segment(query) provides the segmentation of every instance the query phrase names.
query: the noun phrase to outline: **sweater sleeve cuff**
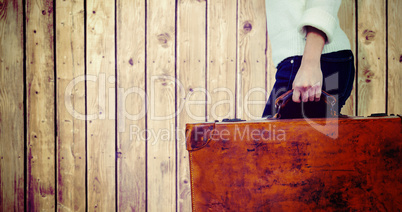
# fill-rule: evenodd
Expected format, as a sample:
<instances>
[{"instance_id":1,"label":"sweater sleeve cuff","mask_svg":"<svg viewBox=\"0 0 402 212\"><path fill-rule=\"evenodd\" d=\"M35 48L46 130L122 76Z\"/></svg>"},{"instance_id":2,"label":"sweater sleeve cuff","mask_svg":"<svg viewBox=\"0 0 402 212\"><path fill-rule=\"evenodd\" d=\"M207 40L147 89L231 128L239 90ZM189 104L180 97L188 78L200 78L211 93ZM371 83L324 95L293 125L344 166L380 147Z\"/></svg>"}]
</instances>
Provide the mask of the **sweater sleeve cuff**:
<instances>
[{"instance_id":1,"label":"sweater sleeve cuff","mask_svg":"<svg viewBox=\"0 0 402 212\"><path fill-rule=\"evenodd\" d=\"M301 34L302 36L306 37L307 29L306 31L306 26L311 26L320 30L326 34L327 38L327 39L326 43L330 43L333 39L333 34L337 26L335 17L334 17L329 13L324 10L323 10L316 8L311 8L307 10L306 10L303 16L302 16L300 24L298 26L298 30Z\"/></svg>"}]
</instances>

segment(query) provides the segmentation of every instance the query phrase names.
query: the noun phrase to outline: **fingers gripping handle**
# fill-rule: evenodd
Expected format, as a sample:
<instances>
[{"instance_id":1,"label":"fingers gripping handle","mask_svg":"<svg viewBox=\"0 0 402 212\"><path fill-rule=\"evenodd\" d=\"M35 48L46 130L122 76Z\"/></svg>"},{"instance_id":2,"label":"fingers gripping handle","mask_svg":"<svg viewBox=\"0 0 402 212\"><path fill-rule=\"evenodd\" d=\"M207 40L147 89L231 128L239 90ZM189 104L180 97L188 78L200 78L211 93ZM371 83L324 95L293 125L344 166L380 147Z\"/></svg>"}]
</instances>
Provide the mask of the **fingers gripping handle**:
<instances>
[{"instance_id":1,"label":"fingers gripping handle","mask_svg":"<svg viewBox=\"0 0 402 212\"><path fill-rule=\"evenodd\" d=\"M291 90L290 90L278 97L275 102L275 106L277 110L277 112L274 117L279 119L281 116L281 109L285 107L288 102L292 100L293 93L293 89ZM336 102L336 98L333 96L322 90L321 99L326 102L325 103L331 107L331 116L333 116L333 117L337 115L336 112L335 107L334 109Z\"/></svg>"}]
</instances>

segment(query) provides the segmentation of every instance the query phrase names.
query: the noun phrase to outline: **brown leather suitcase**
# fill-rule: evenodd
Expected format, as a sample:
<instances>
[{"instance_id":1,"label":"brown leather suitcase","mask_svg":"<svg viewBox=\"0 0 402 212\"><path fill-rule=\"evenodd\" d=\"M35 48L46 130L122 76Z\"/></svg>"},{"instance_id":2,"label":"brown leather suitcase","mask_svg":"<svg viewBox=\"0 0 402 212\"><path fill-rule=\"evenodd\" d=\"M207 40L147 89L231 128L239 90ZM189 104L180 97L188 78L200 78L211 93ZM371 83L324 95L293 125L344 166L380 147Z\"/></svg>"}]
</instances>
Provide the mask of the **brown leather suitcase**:
<instances>
[{"instance_id":1,"label":"brown leather suitcase","mask_svg":"<svg viewBox=\"0 0 402 212\"><path fill-rule=\"evenodd\" d=\"M193 211L297 211L308 210L365 211L369 210L380 211L401 211L402 204L402 119L396 115L386 117L368 117L312 119L273 120L186 124L187 145L190 161L192 201Z\"/></svg>"}]
</instances>

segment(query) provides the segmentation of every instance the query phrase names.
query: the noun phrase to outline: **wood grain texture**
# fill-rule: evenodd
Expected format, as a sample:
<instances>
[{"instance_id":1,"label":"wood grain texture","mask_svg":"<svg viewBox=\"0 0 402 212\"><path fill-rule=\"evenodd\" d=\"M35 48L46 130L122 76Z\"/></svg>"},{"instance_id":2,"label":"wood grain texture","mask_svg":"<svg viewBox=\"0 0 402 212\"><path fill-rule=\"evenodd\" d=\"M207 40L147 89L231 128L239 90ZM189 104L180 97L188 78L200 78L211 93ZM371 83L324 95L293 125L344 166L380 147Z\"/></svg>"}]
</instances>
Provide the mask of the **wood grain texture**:
<instances>
[{"instance_id":1,"label":"wood grain texture","mask_svg":"<svg viewBox=\"0 0 402 212\"><path fill-rule=\"evenodd\" d=\"M24 120L23 91L24 87L23 66L23 6L21 0L15 0L13 1L2 1L0 5L0 101L0 211L23 211L24 207Z\"/></svg>"},{"instance_id":2,"label":"wood grain texture","mask_svg":"<svg viewBox=\"0 0 402 212\"><path fill-rule=\"evenodd\" d=\"M266 68L265 59L266 41L267 43L266 33L265 0L254 0L250 1L244 0L238 0L238 32L237 30L238 38L237 53L238 57L237 88L237 117L248 120L260 118L264 109L266 101L266 97L265 93L266 89Z\"/></svg>"},{"instance_id":3,"label":"wood grain texture","mask_svg":"<svg viewBox=\"0 0 402 212\"><path fill-rule=\"evenodd\" d=\"M268 36L268 33L266 33L267 40L266 55L267 60L266 65L267 72L266 77L267 92L266 101L268 100L270 94L273 89L276 80L275 78L276 72L277 70L272 59L272 52L271 43Z\"/></svg>"},{"instance_id":4,"label":"wood grain texture","mask_svg":"<svg viewBox=\"0 0 402 212\"><path fill-rule=\"evenodd\" d=\"M115 25L115 4L114 0L101 1L91 0L87 0L87 35L86 39L87 47L87 111L88 115L87 120L87 158L88 208L89 211L114 211L116 198L115 193L115 106L115 33L114 29Z\"/></svg>"},{"instance_id":5,"label":"wood grain texture","mask_svg":"<svg viewBox=\"0 0 402 212\"><path fill-rule=\"evenodd\" d=\"M143 133L145 130L145 28L145 1L141 0L117 0L117 27L117 54L118 100L117 104L118 108L118 147L117 152L118 168L118 211L145 211L146 205L146 143L146 139Z\"/></svg>"},{"instance_id":6,"label":"wood grain texture","mask_svg":"<svg viewBox=\"0 0 402 212\"><path fill-rule=\"evenodd\" d=\"M55 113L54 103L55 101L54 74L54 50L53 41L54 37L53 26L53 1L47 0L45 1L27 1L26 8L26 28L27 47L26 52L27 96L27 149L27 177L27 203L29 211L46 211L55 210L55 188L56 184L55 179Z\"/></svg>"},{"instance_id":7,"label":"wood grain texture","mask_svg":"<svg viewBox=\"0 0 402 212\"><path fill-rule=\"evenodd\" d=\"M85 87L84 76L85 72L84 49L84 14L84 0L70 1L57 0L56 3L56 59L57 81L57 156L57 209L61 211L80 211L85 210L85 176L86 161L85 142Z\"/></svg>"},{"instance_id":8,"label":"wood grain texture","mask_svg":"<svg viewBox=\"0 0 402 212\"><path fill-rule=\"evenodd\" d=\"M388 52L388 83L387 87L388 91L388 114L402 114L402 97L401 93L402 87L402 42L400 36L402 33L402 1L398 0L388 0L388 42L387 46Z\"/></svg>"},{"instance_id":9,"label":"wood grain texture","mask_svg":"<svg viewBox=\"0 0 402 212\"><path fill-rule=\"evenodd\" d=\"M181 84L177 88L177 109L178 113L177 132L177 160L178 158L177 199L178 211L191 211L190 167L189 166L188 152L185 145L185 123L191 123L205 121L206 116L205 99L205 76L206 72L205 63L206 57L205 53L206 37L206 1L182 0L179 1L177 14L178 18L177 45L177 78Z\"/></svg>"},{"instance_id":10,"label":"wood grain texture","mask_svg":"<svg viewBox=\"0 0 402 212\"><path fill-rule=\"evenodd\" d=\"M342 29L346 34L349 39L352 51L355 57L356 55L356 16L355 12L356 6L355 0L343 0L338 13L339 22ZM355 79L352 91L350 96L343 107L340 113L347 115L356 115L356 81L357 75L355 75ZM356 63L356 56L355 58L355 65Z\"/></svg>"},{"instance_id":11,"label":"wood grain texture","mask_svg":"<svg viewBox=\"0 0 402 212\"><path fill-rule=\"evenodd\" d=\"M272 49L270 40L268 35L267 26L265 27L266 31L265 33L266 41L265 53L266 55L266 92L267 90L266 95L265 101L267 101L272 90L276 80L275 77L277 69L276 68L272 59ZM265 4L265 13L267 13L267 9L266 8L270 5ZM267 20L267 14L265 14L265 20Z\"/></svg>"},{"instance_id":12,"label":"wood grain texture","mask_svg":"<svg viewBox=\"0 0 402 212\"><path fill-rule=\"evenodd\" d=\"M209 121L218 120L225 118L235 118L236 94L236 65L237 61L236 52L236 39L237 2L232 0L217 0L208 2L207 9L207 24L208 28L207 33L207 86L208 93L207 106L207 118Z\"/></svg>"},{"instance_id":13,"label":"wood grain texture","mask_svg":"<svg viewBox=\"0 0 402 212\"><path fill-rule=\"evenodd\" d=\"M176 211L176 166L175 123L175 40L175 1L171 0L167 1L151 0L147 0L147 64L147 103L148 107L147 124L147 181L147 189L148 211Z\"/></svg>"},{"instance_id":14,"label":"wood grain texture","mask_svg":"<svg viewBox=\"0 0 402 212\"><path fill-rule=\"evenodd\" d=\"M386 86L385 82L386 70L386 45L385 41L386 31L386 21L385 0L369 1L358 0L358 65L357 69L358 73L358 80L357 84L358 88L358 110L357 115L369 115L373 113L385 113L386 109Z\"/></svg>"}]
</instances>

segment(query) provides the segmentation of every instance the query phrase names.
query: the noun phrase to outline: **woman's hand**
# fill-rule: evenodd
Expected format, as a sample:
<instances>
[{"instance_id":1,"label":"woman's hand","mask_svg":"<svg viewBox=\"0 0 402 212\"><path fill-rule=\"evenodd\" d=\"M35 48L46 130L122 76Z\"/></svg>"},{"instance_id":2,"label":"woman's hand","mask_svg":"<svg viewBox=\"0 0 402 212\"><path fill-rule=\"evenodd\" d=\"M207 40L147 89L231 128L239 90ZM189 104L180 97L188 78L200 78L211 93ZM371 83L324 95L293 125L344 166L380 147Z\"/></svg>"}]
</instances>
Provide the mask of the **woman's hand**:
<instances>
[{"instance_id":1,"label":"woman's hand","mask_svg":"<svg viewBox=\"0 0 402 212\"><path fill-rule=\"evenodd\" d=\"M293 102L300 102L300 98L302 102L313 101L318 101L320 100L322 84L323 82L323 77L322 72L320 67L320 63L316 64L308 64L304 63L300 67L293 83Z\"/></svg>"},{"instance_id":2,"label":"woman's hand","mask_svg":"<svg viewBox=\"0 0 402 212\"><path fill-rule=\"evenodd\" d=\"M294 90L292 98L294 102L319 101L321 94L322 85L323 81L323 77L322 72L320 66L320 60L322 51L325 44L326 39L326 35L321 31L313 27L307 26L306 44L301 63L301 65L297 73L293 83L293 88Z\"/></svg>"}]
</instances>

